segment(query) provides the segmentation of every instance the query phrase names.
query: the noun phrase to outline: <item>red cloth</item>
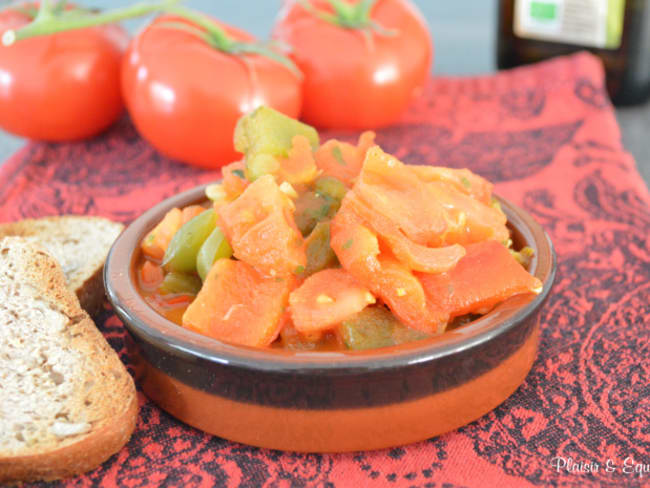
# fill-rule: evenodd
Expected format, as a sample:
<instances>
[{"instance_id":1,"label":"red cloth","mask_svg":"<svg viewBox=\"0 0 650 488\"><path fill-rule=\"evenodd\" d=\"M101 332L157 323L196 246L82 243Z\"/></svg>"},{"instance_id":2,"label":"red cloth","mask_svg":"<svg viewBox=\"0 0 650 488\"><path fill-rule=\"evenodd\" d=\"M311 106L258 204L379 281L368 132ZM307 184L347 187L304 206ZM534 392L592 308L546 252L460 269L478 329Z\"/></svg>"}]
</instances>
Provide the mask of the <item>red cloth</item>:
<instances>
[{"instance_id":1,"label":"red cloth","mask_svg":"<svg viewBox=\"0 0 650 488\"><path fill-rule=\"evenodd\" d=\"M378 143L407 162L467 167L496 182L496 192L524 207L546 228L555 244L559 259L558 280L542 315L541 351L527 380L512 397L494 411L463 428L431 440L391 450L334 455L305 455L270 451L232 443L185 426L140 396L141 410L136 432L126 448L90 474L67 481L66 486L112 485L133 486L209 486L224 485L281 486L322 485L353 486L511 487L530 486L649 486L650 474L624 473L624 462L650 465L650 195L631 158L623 149L613 110L604 91L602 66L593 56L584 53L487 77L466 79L432 79L399 125L378 132ZM144 143L126 121L97 139L77 144L30 144L0 168L0 221L67 213L92 214L128 222L162 199L219 175L168 161ZM124 328L108 307L98 324L114 348L124 354ZM596 473L571 472L570 463L599 463ZM564 459L569 466L557 470L552 459ZM609 459L616 470L605 470Z\"/></svg>"}]
</instances>

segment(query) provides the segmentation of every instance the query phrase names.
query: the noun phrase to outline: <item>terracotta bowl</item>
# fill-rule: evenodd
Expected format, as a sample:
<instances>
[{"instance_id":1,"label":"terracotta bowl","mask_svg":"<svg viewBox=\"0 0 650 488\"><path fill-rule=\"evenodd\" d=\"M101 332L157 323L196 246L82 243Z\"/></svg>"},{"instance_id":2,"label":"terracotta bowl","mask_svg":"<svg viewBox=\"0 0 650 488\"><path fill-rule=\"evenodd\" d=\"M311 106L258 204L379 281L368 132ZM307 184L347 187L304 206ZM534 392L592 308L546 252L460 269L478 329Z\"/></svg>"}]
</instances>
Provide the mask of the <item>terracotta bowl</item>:
<instances>
[{"instance_id":1,"label":"terracotta bowl","mask_svg":"<svg viewBox=\"0 0 650 488\"><path fill-rule=\"evenodd\" d=\"M134 264L139 256L139 242L170 209L204 201L205 186L201 186L163 201L134 221L116 241L107 259L104 278L109 299L130 333L130 348L140 384L147 395L162 408L189 425L224 438L260 447L302 452L336 452L384 448L426 439L460 427L491 411L511 395L525 379L535 359L539 340L539 312L551 289L556 267L554 250L546 233L525 211L500 198L517 246L528 245L536 251L530 270L545 284L542 294L512 297L478 320L434 338L399 346L368 351L304 352L259 349L230 345L185 329L159 315L139 296L134 283Z\"/></svg>"}]
</instances>

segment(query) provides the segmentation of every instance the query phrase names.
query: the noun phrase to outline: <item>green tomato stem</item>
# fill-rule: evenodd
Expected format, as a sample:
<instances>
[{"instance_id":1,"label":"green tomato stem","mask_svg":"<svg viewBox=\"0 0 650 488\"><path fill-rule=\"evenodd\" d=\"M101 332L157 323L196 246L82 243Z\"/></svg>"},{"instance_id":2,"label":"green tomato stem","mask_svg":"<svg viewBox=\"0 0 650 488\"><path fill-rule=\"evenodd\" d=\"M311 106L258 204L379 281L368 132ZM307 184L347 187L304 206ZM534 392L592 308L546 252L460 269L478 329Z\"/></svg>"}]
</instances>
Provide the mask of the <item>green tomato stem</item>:
<instances>
[{"instance_id":1,"label":"green tomato stem","mask_svg":"<svg viewBox=\"0 0 650 488\"><path fill-rule=\"evenodd\" d=\"M255 54L266 57L284 66L297 76L302 76L300 71L297 67L290 59L266 44L258 42L243 42L234 40L220 27L213 21L201 13L180 5L174 5L165 9L166 12L187 19L197 26L204 30L202 37L199 32L194 32L210 45L223 52L234 55Z\"/></svg>"},{"instance_id":2,"label":"green tomato stem","mask_svg":"<svg viewBox=\"0 0 650 488\"><path fill-rule=\"evenodd\" d=\"M299 4L306 10L313 15L325 21L343 28L361 30L370 29L374 29L372 20L370 18L370 12L377 0L361 0L356 3L349 3L344 0L327 0L334 11L333 14L314 7L309 0L299 0Z\"/></svg>"},{"instance_id":3,"label":"green tomato stem","mask_svg":"<svg viewBox=\"0 0 650 488\"><path fill-rule=\"evenodd\" d=\"M49 0L42 0L40 3L37 15L37 18L43 19L47 19L51 17L52 15L52 10L50 6Z\"/></svg>"},{"instance_id":4,"label":"green tomato stem","mask_svg":"<svg viewBox=\"0 0 650 488\"><path fill-rule=\"evenodd\" d=\"M53 15L50 4L47 0L42 0L36 17L32 22L16 30L7 30L2 35L2 44L7 47L20 40L37 36L48 35L64 31L96 26L117 22L127 19L145 15L163 10L178 2L180 0L166 0L155 3L141 2L127 7L119 8L104 12L88 14L79 11L63 12L59 15Z\"/></svg>"},{"instance_id":5,"label":"green tomato stem","mask_svg":"<svg viewBox=\"0 0 650 488\"><path fill-rule=\"evenodd\" d=\"M329 0L330 6L331 4L339 18L339 20L347 24L350 23L354 23L357 17L358 13L357 14L358 5L353 5L346 2L342 0Z\"/></svg>"},{"instance_id":6,"label":"green tomato stem","mask_svg":"<svg viewBox=\"0 0 650 488\"><path fill-rule=\"evenodd\" d=\"M339 25L338 20L336 16L328 12L318 9L311 4L308 0L298 0L298 3L308 12L318 18L327 22L335 25Z\"/></svg>"},{"instance_id":7,"label":"green tomato stem","mask_svg":"<svg viewBox=\"0 0 650 488\"><path fill-rule=\"evenodd\" d=\"M166 13L174 14L191 21L191 22L205 30L214 42L212 44L220 50L225 51L229 51L234 41L227 35L225 31L214 22L201 13L180 5L172 5L165 8Z\"/></svg>"},{"instance_id":8,"label":"green tomato stem","mask_svg":"<svg viewBox=\"0 0 650 488\"><path fill-rule=\"evenodd\" d=\"M37 16L41 18L41 19L50 18L54 15L59 14L65 10L67 0L58 0L52 7L49 0L43 0L39 5Z\"/></svg>"},{"instance_id":9,"label":"green tomato stem","mask_svg":"<svg viewBox=\"0 0 650 488\"><path fill-rule=\"evenodd\" d=\"M360 0L358 6L359 9L367 15L369 15L370 12L372 8L376 2L376 0Z\"/></svg>"},{"instance_id":10,"label":"green tomato stem","mask_svg":"<svg viewBox=\"0 0 650 488\"><path fill-rule=\"evenodd\" d=\"M195 36L199 38L205 42L215 47L212 40L205 31L196 26L177 21L166 21L162 22L155 23L155 28L169 28L184 31Z\"/></svg>"},{"instance_id":11,"label":"green tomato stem","mask_svg":"<svg viewBox=\"0 0 650 488\"><path fill-rule=\"evenodd\" d=\"M266 43L252 42L233 42L230 47L229 53L236 55L245 54L256 54L270 59L282 65L290 71L297 77L302 78L302 73L292 60L272 48L270 44Z\"/></svg>"},{"instance_id":12,"label":"green tomato stem","mask_svg":"<svg viewBox=\"0 0 650 488\"><path fill-rule=\"evenodd\" d=\"M186 25L180 22L167 22L160 25L186 31L195 35L214 48L231 55L238 56L253 54L264 56L284 66L297 76L301 76L300 71L291 60L266 44L258 42L243 42L234 40L216 23L201 13L178 4L179 0L165 0L154 3L144 2L125 7L97 13L79 9L65 10L66 0L58 0L53 8L49 0L42 0L33 21L17 30L7 30L2 35L2 45L9 46L20 40L38 36L50 35L59 32L108 24L153 13L164 12L190 21L192 25Z\"/></svg>"},{"instance_id":13,"label":"green tomato stem","mask_svg":"<svg viewBox=\"0 0 650 488\"><path fill-rule=\"evenodd\" d=\"M65 10L65 9L67 2L66 0L59 0L53 9L54 13L59 13Z\"/></svg>"}]
</instances>

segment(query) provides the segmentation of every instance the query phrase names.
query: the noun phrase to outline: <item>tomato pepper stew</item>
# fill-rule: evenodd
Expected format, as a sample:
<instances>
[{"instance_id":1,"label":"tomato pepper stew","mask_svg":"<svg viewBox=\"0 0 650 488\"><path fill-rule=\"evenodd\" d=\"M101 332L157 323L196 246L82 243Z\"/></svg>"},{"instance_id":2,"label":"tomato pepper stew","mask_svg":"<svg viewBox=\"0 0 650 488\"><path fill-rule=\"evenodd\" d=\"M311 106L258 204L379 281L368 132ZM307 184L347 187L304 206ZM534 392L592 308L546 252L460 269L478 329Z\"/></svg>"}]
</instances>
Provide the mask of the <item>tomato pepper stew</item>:
<instances>
[{"instance_id":1,"label":"tomato pepper stew","mask_svg":"<svg viewBox=\"0 0 650 488\"><path fill-rule=\"evenodd\" d=\"M244 154L243 160L224 167L222 181L207 187L205 204L172 209L143 240L137 270L139 291L154 309L179 325L226 342L248 346L322 350L378 348L426 338L470 321L516 293L541 293L542 283L526 271L533 252L529 247L514 251L504 213L492 196L492 184L466 169L406 165L376 146L372 131L362 134L357 145L331 140L321 145L316 130L264 106L239 120L235 133L235 147Z\"/></svg>"}]
</instances>

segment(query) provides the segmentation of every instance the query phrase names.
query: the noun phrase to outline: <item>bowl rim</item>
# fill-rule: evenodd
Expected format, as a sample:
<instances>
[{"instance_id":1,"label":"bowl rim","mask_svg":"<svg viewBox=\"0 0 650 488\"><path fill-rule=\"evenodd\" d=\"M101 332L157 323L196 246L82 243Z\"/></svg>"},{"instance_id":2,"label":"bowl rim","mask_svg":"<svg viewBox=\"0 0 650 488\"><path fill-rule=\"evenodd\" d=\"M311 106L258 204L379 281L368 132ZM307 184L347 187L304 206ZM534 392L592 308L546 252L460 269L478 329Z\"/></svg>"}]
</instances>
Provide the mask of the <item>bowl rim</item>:
<instances>
[{"instance_id":1,"label":"bowl rim","mask_svg":"<svg viewBox=\"0 0 650 488\"><path fill-rule=\"evenodd\" d=\"M261 371L280 371L296 374L332 373L347 374L351 372L382 370L433 361L477 347L507 332L541 307L551 291L555 276L557 264L556 254L549 236L527 212L505 199L495 195L508 218L508 222L535 251L531 266L532 273L543 281L543 291L537 295L516 295L504 301L487 314L461 327L431 338L390 347L360 351L291 351L280 349L265 349L229 344L184 328L160 315L142 299L135 286L134 264L139 254L139 242L171 208L184 206L205 200L205 189L208 184L203 184L163 200L134 220L113 243L104 265L104 282L107 295L115 311L130 332L167 353L238 368Z\"/></svg>"}]
</instances>

